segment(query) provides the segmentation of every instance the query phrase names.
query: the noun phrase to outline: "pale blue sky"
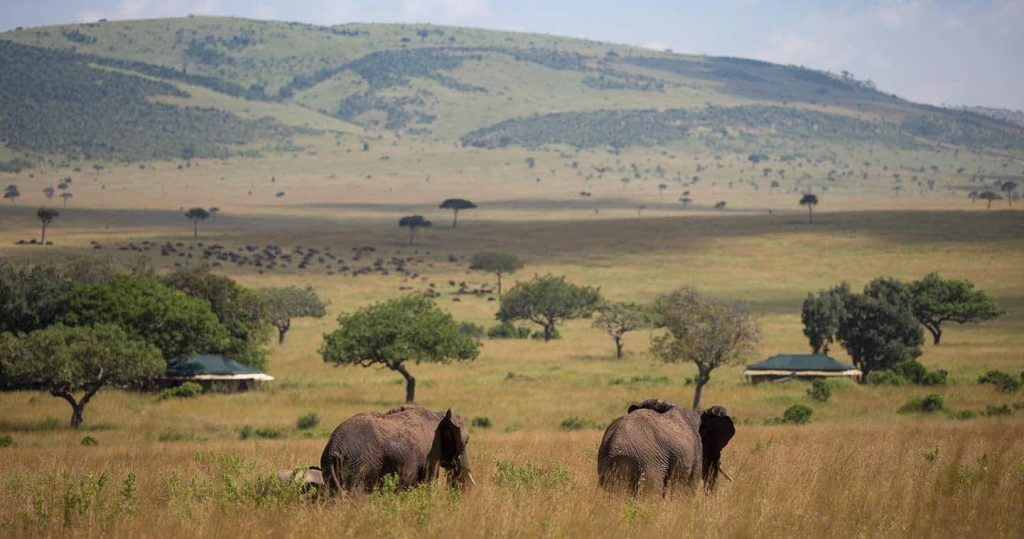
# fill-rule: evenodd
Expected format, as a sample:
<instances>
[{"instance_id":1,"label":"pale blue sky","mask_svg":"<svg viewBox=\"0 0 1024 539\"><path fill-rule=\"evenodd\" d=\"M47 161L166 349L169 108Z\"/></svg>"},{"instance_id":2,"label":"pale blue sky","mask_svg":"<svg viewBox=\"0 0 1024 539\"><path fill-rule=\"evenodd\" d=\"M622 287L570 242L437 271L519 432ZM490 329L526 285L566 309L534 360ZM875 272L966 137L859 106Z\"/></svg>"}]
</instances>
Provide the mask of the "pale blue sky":
<instances>
[{"instance_id":1,"label":"pale blue sky","mask_svg":"<svg viewBox=\"0 0 1024 539\"><path fill-rule=\"evenodd\" d=\"M881 89L917 101L935 104L980 105L1024 109L1024 0L818 0L642 0L624 1L602 0L251 0L0 0L0 29L113 19L131 19L204 14L299 21L324 25L351 22L425 22L507 30L539 32L694 53L748 57L833 71L848 70L859 78L873 80Z\"/></svg>"}]
</instances>

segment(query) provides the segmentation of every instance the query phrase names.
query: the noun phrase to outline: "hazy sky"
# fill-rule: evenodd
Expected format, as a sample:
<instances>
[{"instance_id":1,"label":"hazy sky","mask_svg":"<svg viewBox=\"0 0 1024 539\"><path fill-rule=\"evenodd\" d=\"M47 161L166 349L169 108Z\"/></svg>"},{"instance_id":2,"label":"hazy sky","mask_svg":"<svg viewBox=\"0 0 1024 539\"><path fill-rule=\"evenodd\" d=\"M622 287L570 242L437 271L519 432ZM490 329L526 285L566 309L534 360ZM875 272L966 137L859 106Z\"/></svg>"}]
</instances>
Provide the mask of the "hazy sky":
<instances>
[{"instance_id":1,"label":"hazy sky","mask_svg":"<svg viewBox=\"0 0 1024 539\"><path fill-rule=\"evenodd\" d=\"M350 22L425 22L507 30L539 32L685 52L748 57L833 71L848 70L860 79L872 79L881 89L913 100L935 104L974 104L1024 110L1024 0L704 0L561 0L85 0L0 0L0 29L113 19L132 19L203 14L300 21L323 25Z\"/></svg>"}]
</instances>

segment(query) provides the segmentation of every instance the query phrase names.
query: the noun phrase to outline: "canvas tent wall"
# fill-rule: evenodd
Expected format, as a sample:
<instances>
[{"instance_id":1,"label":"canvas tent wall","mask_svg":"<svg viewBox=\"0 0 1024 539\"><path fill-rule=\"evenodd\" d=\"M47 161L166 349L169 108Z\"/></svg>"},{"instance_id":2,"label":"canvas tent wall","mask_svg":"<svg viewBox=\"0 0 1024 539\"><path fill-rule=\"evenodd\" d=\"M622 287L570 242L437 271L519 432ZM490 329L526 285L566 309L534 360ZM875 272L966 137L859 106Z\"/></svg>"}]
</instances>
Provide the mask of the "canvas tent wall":
<instances>
[{"instance_id":1,"label":"canvas tent wall","mask_svg":"<svg viewBox=\"0 0 1024 539\"><path fill-rule=\"evenodd\" d=\"M173 386L188 381L197 382L206 389L216 387L235 392L247 391L256 387L259 383L273 380L274 378L254 368L239 363L222 355L209 354L176 359L169 362L164 378L164 386Z\"/></svg>"},{"instance_id":2,"label":"canvas tent wall","mask_svg":"<svg viewBox=\"0 0 1024 539\"><path fill-rule=\"evenodd\" d=\"M755 384L766 381L781 381L795 379L811 379L829 377L842 377L859 378L862 374L860 370L856 369L853 365L841 362L824 354L785 354L771 357L761 362L749 365L743 374L751 383Z\"/></svg>"}]
</instances>

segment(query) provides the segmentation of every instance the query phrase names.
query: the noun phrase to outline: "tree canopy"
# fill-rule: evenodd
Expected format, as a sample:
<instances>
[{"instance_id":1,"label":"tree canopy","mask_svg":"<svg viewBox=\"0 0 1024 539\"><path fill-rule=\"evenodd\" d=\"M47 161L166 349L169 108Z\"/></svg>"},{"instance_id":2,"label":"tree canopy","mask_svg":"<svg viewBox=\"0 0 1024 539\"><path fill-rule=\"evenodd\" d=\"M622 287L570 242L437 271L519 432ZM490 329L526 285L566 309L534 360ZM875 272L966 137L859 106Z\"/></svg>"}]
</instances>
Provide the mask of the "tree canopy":
<instances>
[{"instance_id":1,"label":"tree canopy","mask_svg":"<svg viewBox=\"0 0 1024 539\"><path fill-rule=\"evenodd\" d=\"M982 291L974 289L974 284L968 280L944 279L933 271L921 279L908 284L909 294L914 316L932 335L934 344L939 346L943 333L942 324L948 321L960 324L977 323L995 318L1004 312L989 295Z\"/></svg>"},{"instance_id":2,"label":"tree canopy","mask_svg":"<svg viewBox=\"0 0 1024 539\"><path fill-rule=\"evenodd\" d=\"M866 294L851 294L846 297L844 309L845 313L837 334L837 339L844 347L857 367L862 371L864 381L873 370L887 370L904 361L914 359L920 356L923 342L923 332L909 308L904 305L891 303L883 297L876 297Z\"/></svg>"},{"instance_id":3,"label":"tree canopy","mask_svg":"<svg viewBox=\"0 0 1024 539\"><path fill-rule=\"evenodd\" d=\"M821 291L816 294L809 294L803 303L801 315L803 326L803 331L808 340L813 353L820 353L827 354L831 344L835 342L836 334L845 314L845 299L850 293L849 287L845 282L830 289Z\"/></svg>"},{"instance_id":4,"label":"tree canopy","mask_svg":"<svg viewBox=\"0 0 1024 539\"><path fill-rule=\"evenodd\" d=\"M400 373L406 379L406 403L415 402L415 379L406 368L406 362L424 362L445 363L453 360L460 361L476 359L481 344L474 338L462 335L454 318L426 297L415 295L387 300L338 317L339 329L325 335L319 351L324 361L338 365L382 366Z\"/></svg>"},{"instance_id":5,"label":"tree canopy","mask_svg":"<svg viewBox=\"0 0 1024 539\"><path fill-rule=\"evenodd\" d=\"M524 283L519 283L502 297L497 318L503 322L511 322L515 320L528 320L543 327L545 342L553 338L556 325L565 320L589 316L600 304L601 298L599 288L577 285L566 281L564 276L557 277L548 274Z\"/></svg>"},{"instance_id":6,"label":"tree canopy","mask_svg":"<svg viewBox=\"0 0 1024 539\"><path fill-rule=\"evenodd\" d=\"M267 352L262 347L268 343L270 328L268 310L263 298L255 292L240 285L230 278L212 273L206 269L186 269L169 274L163 279L167 285L192 297L204 300L209 304L210 309L227 331L229 338L221 349L209 351L222 352L238 362L257 368L265 369Z\"/></svg>"},{"instance_id":7,"label":"tree canopy","mask_svg":"<svg viewBox=\"0 0 1024 539\"><path fill-rule=\"evenodd\" d=\"M72 407L71 427L77 428L82 424L85 406L101 388L108 385L130 385L159 376L167 368L158 349L113 324L99 324L94 326L72 327L56 324L21 337L8 333L0 334L0 360L7 376L25 385L49 391L51 395L65 399Z\"/></svg>"},{"instance_id":8,"label":"tree canopy","mask_svg":"<svg viewBox=\"0 0 1024 539\"><path fill-rule=\"evenodd\" d=\"M401 217L399 221L399 226L405 228L409 228L410 231L409 244L413 244L414 240L415 232L417 228L428 228L432 227L432 222L426 219L421 214Z\"/></svg>"},{"instance_id":9,"label":"tree canopy","mask_svg":"<svg viewBox=\"0 0 1024 539\"><path fill-rule=\"evenodd\" d=\"M816 195L809 193L803 195L799 201L799 204L808 207L809 223L813 222L813 207L819 203L818 197Z\"/></svg>"},{"instance_id":10,"label":"tree canopy","mask_svg":"<svg viewBox=\"0 0 1024 539\"><path fill-rule=\"evenodd\" d=\"M1002 199L1002 196L990 190L982 191L977 197L981 199L987 201L987 209L990 209L993 201Z\"/></svg>"},{"instance_id":11,"label":"tree canopy","mask_svg":"<svg viewBox=\"0 0 1024 539\"><path fill-rule=\"evenodd\" d=\"M460 210L477 208L476 204L468 200L459 198L452 198L444 200L440 205L439 208L444 209L449 209L453 210L453 221L452 228L456 228L457 224L458 214Z\"/></svg>"},{"instance_id":12,"label":"tree canopy","mask_svg":"<svg viewBox=\"0 0 1024 539\"><path fill-rule=\"evenodd\" d=\"M283 344L287 332L290 328L292 319L304 317L323 317L326 313L326 304L321 300L310 286L303 288L292 286L264 289L260 293L266 306L270 323L278 330L279 344Z\"/></svg>"},{"instance_id":13,"label":"tree canopy","mask_svg":"<svg viewBox=\"0 0 1024 539\"><path fill-rule=\"evenodd\" d=\"M597 315L594 320L593 327L605 331L614 341L616 348L616 357L621 359L623 350L622 338L626 333L650 327L653 322L653 315L650 309L633 303L616 302L604 304L597 309Z\"/></svg>"},{"instance_id":14,"label":"tree canopy","mask_svg":"<svg viewBox=\"0 0 1024 539\"><path fill-rule=\"evenodd\" d=\"M41 240L41 244L45 246L46 230L50 223L59 216L59 213L56 209L42 208L37 209L37 216L42 224Z\"/></svg>"},{"instance_id":15,"label":"tree canopy","mask_svg":"<svg viewBox=\"0 0 1024 539\"><path fill-rule=\"evenodd\" d=\"M23 266L0 262L0 332L27 333L51 325L63 310L62 297L74 286L56 266L48 265Z\"/></svg>"},{"instance_id":16,"label":"tree canopy","mask_svg":"<svg viewBox=\"0 0 1024 539\"><path fill-rule=\"evenodd\" d=\"M667 331L652 339L651 352L667 363L692 362L698 367L693 404L694 409L700 408L703 388L710 380L710 373L720 366L745 360L755 352L760 342L760 331L755 317L743 306L726 302L703 294L692 288L682 288L657 298L654 308L658 325Z\"/></svg>"},{"instance_id":17,"label":"tree canopy","mask_svg":"<svg viewBox=\"0 0 1024 539\"><path fill-rule=\"evenodd\" d=\"M198 230L198 223L210 217L209 211L201 207L192 207L183 215L193 223L194 229L194 239L197 238Z\"/></svg>"},{"instance_id":18,"label":"tree canopy","mask_svg":"<svg viewBox=\"0 0 1024 539\"><path fill-rule=\"evenodd\" d=\"M502 276L506 274L511 274L517 271L523 267L523 263L515 254L500 252L478 252L473 255L470 265L470 270L483 271L495 274L497 281L497 290L500 298L502 294Z\"/></svg>"},{"instance_id":19,"label":"tree canopy","mask_svg":"<svg viewBox=\"0 0 1024 539\"><path fill-rule=\"evenodd\" d=\"M169 360L198 353L205 353L223 350L228 342L229 334L213 312L206 300L189 296L183 292L170 288L157 278L148 276L118 275L108 282L76 287L64 297L61 314L57 320L69 325L80 326L108 323L116 324L160 349L164 357Z\"/></svg>"}]
</instances>

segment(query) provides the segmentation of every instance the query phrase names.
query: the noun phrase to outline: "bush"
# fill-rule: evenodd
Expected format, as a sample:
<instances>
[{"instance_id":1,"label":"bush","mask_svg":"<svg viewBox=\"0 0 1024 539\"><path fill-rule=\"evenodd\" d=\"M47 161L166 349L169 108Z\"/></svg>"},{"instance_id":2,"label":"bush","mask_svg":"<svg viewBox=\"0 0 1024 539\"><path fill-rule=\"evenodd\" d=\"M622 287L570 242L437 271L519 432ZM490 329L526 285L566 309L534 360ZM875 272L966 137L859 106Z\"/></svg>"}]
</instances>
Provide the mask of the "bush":
<instances>
[{"instance_id":1,"label":"bush","mask_svg":"<svg viewBox=\"0 0 1024 539\"><path fill-rule=\"evenodd\" d=\"M503 322L503 323L493 326L487 330L487 337L493 339L524 339L530 337L530 332L529 328L521 327L517 327L513 324L509 322Z\"/></svg>"},{"instance_id":2,"label":"bush","mask_svg":"<svg viewBox=\"0 0 1024 539\"><path fill-rule=\"evenodd\" d=\"M161 392L161 399L178 398L191 398L202 394L204 390L202 386L195 382L186 382L175 387L166 389Z\"/></svg>"},{"instance_id":3,"label":"bush","mask_svg":"<svg viewBox=\"0 0 1024 539\"><path fill-rule=\"evenodd\" d=\"M245 440L255 437L270 439L284 438L284 432L275 429L265 428L255 428L249 425L245 425L240 431L240 439Z\"/></svg>"},{"instance_id":4,"label":"bush","mask_svg":"<svg viewBox=\"0 0 1024 539\"><path fill-rule=\"evenodd\" d=\"M1002 406L987 405L985 411L981 414L987 417L1001 416L1005 416L1010 415L1013 413L1009 406L1005 404L1001 405Z\"/></svg>"},{"instance_id":5,"label":"bush","mask_svg":"<svg viewBox=\"0 0 1024 539\"><path fill-rule=\"evenodd\" d=\"M998 391L1005 393L1013 393L1020 389L1022 383L1007 373L997 370L990 370L984 375L978 378L979 384L991 384L995 386Z\"/></svg>"},{"instance_id":6,"label":"bush","mask_svg":"<svg viewBox=\"0 0 1024 539\"><path fill-rule=\"evenodd\" d=\"M670 377L662 376L640 375L642 376L634 376L630 378L617 378L611 381L611 385L666 385L671 383Z\"/></svg>"},{"instance_id":7,"label":"bush","mask_svg":"<svg viewBox=\"0 0 1024 539\"><path fill-rule=\"evenodd\" d=\"M941 385L946 385L948 377L948 372L943 369L938 369L940 370L928 371L919 383L926 386Z\"/></svg>"},{"instance_id":8,"label":"bush","mask_svg":"<svg viewBox=\"0 0 1024 539\"><path fill-rule=\"evenodd\" d=\"M565 419L561 423L561 428L568 431L589 429L600 430L604 428L604 426L591 419L573 416Z\"/></svg>"},{"instance_id":9,"label":"bush","mask_svg":"<svg viewBox=\"0 0 1024 539\"><path fill-rule=\"evenodd\" d=\"M511 461L499 460L496 464L496 470L492 480L497 486L508 488L546 488L570 486L573 482L573 476L569 470L559 463L546 466L541 466L530 464L517 464Z\"/></svg>"},{"instance_id":10,"label":"bush","mask_svg":"<svg viewBox=\"0 0 1024 539\"><path fill-rule=\"evenodd\" d=\"M82 438L80 444L83 446L95 446L99 445L98 440L91 436L87 435Z\"/></svg>"},{"instance_id":11,"label":"bush","mask_svg":"<svg viewBox=\"0 0 1024 539\"><path fill-rule=\"evenodd\" d=\"M952 414L952 418L963 420L968 420L977 417L977 415L974 411L970 410L963 410Z\"/></svg>"},{"instance_id":12,"label":"bush","mask_svg":"<svg viewBox=\"0 0 1024 539\"><path fill-rule=\"evenodd\" d=\"M797 404L787 408L778 422L782 424L804 424L808 423L813 412L811 408L801 404Z\"/></svg>"},{"instance_id":13,"label":"bush","mask_svg":"<svg viewBox=\"0 0 1024 539\"><path fill-rule=\"evenodd\" d=\"M159 434L158 439L161 442L195 441L196 437L194 432L188 431L170 430L168 431L164 431Z\"/></svg>"},{"instance_id":14,"label":"bush","mask_svg":"<svg viewBox=\"0 0 1024 539\"><path fill-rule=\"evenodd\" d=\"M812 382L810 389L808 388L807 393L810 398L824 403L828 401L831 396L831 388L825 380L817 379Z\"/></svg>"},{"instance_id":15,"label":"bush","mask_svg":"<svg viewBox=\"0 0 1024 539\"><path fill-rule=\"evenodd\" d=\"M543 330L537 330L530 334L530 338L534 340L542 340L546 337ZM550 339L552 340L561 339L561 335L557 328L552 330Z\"/></svg>"},{"instance_id":16,"label":"bush","mask_svg":"<svg viewBox=\"0 0 1024 539\"><path fill-rule=\"evenodd\" d=\"M918 361L914 359L910 359L897 363L892 367L892 371L898 374L911 383L918 384L928 372L926 368Z\"/></svg>"},{"instance_id":17,"label":"bush","mask_svg":"<svg viewBox=\"0 0 1024 539\"><path fill-rule=\"evenodd\" d=\"M12 447L16 445L15 444L13 437L9 435L0 436L0 448Z\"/></svg>"},{"instance_id":18,"label":"bush","mask_svg":"<svg viewBox=\"0 0 1024 539\"><path fill-rule=\"evenodd\" d=\"M898 410L902 413L913 413L917 412L924 413L932 413L945 410L943 400L938 394L929 394L922 398L913 399Z\"/></svg>"},{"instance_id":19,"label":"bush","mask_svg":"<svg viewBox=\"0 0 1024 539\"><path fill-rule=\"evenodd\" d=\"M301 430L305 430L313 428L320 424L320 417L315 413L311 412L302 416L298 418L297 423L297 428Z\"/></svg>"},{"instance_id":20,"label":"bush","mask_svg":"<svg viewBox=\"0 0 1024 539\"><path fill-rule=\"evenodd\" d=\"M465 336L477 338L481 338L485 335L485 330L483 326L470 322L461 322L458 329L459 333Z\"/></svg>"},{"instance_id":21,"label":"bush","mask_svg":"<svg viewBox=\"0 0 1024 539\"><path fill-rule=\"evenodd\" d=\"M893 371L887 370L881 371L873 371L868 374L867 379L867 383L874 385L884 385L901 386L906 384L907 380L901 375Z\"/></svg>"},{"instance_id":22,"label":"bush","mask_svg":"<svg viewBox=\"0 0 1024 539\"><path fill-rule=\"evenodd\" d=\"M471 424L473 427L484 428L491 428L492 424L491 420L485 416L479 416L473 418Z\"/></svg>"}]
</instances>

